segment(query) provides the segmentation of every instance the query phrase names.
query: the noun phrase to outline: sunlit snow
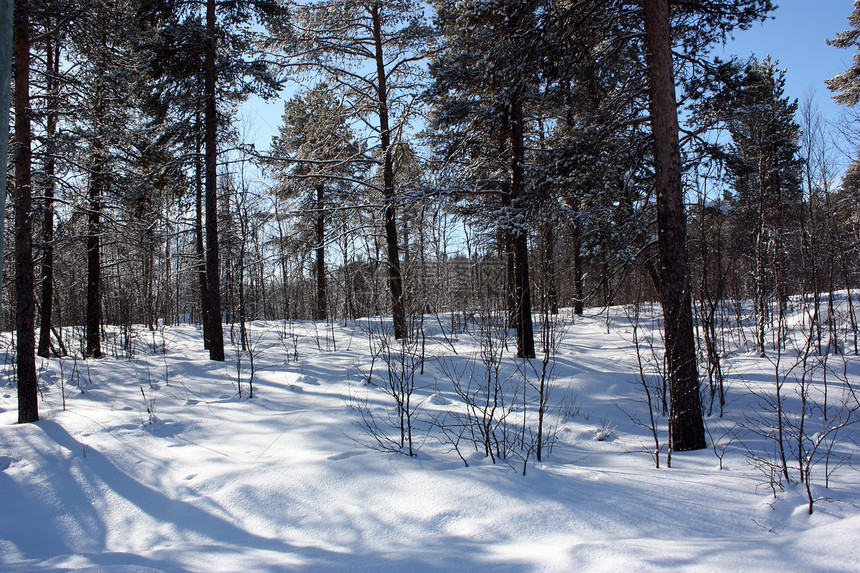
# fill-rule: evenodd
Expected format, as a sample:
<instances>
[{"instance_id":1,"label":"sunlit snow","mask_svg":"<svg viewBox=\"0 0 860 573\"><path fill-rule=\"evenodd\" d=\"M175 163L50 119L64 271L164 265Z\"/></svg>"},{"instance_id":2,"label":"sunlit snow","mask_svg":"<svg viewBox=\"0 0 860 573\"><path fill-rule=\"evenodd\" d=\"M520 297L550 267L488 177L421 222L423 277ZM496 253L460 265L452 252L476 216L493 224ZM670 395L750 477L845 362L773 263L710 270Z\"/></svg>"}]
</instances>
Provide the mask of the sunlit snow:
<instances>
[{"instance_id":1,"label":"sunlit snow","mask_svg":"<svg viewBox=\"0 0 860 573\"><path fill-rule=\"evenodd\" d=\"M728 388L725 415L705 419L715 448L672 455L672 466L655 469L649 430L631 420L648 420L627 311L614 307L609 318L598 310L576 319L563 310L564 334L556 355L548 422L556 440L541 462L514 457L494 464L473 448L462 448L468 468L434 425L460 404L442 365L475 363L477 324L451 334L449 316L425 320L425 373L416 375L415 457L371 449L372 439L361 429L361 407L383 416L393 408L390 397L365 381L370 370L371 320L354 323L256 322L249 326L255 354L254 398L248 399L249 360L228 345L226 363L212 363L202 349L199 328L189 325L137 331L132 359L107 340L108 358L87 361L70 357L40 360L40 423L17 426L14 367L7 333L4 377L0 387L0 569L7 571L383 571L706 571L855 572L860 570L860 481L856 435L847 430L834 447L834 455L851 456L851 463L831 464L830 489L824 489L825 460L813 469L815 512L809 516L805 489L795 482L774 493L766 476L750 463L750 449L760 454L773 446L742 427L773 381L773 363L738 344L725 359ZM829 357L831 399L838 401L839 376L856 386L860 378L860 358L850 355ZM605 440L594 439L600 425L613 430ZM660 417L660 441L666 443L665 417ZM373 377L385 375L378 357ZM504 363L516 373L516 361L508 356Z\"/></svg>"}]
</instances>

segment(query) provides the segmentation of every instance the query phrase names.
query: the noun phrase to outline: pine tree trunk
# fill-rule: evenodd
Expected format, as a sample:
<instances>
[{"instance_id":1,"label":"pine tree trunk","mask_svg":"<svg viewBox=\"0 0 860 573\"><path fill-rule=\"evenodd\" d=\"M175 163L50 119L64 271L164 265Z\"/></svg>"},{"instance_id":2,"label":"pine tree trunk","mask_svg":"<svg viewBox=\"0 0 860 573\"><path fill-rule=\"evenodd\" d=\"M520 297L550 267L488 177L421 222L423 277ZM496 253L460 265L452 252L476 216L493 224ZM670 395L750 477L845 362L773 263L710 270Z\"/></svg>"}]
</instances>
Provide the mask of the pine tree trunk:
<instances>
[{"instance_id":1,"label":"pine tree trunk","mask_svg":"<svg viewBox=\"0 0 860 573\"><path fill-rule=\"evenodd\" d=\"M383 43L379 2L375 2L371 7L377 71L377 88L381 151L383 158L383 198L384 206L383 217L385 229L389 289L391 299L394 334L396 339L404 338L406 331L405 308L403 298L403 287L400 263L396 219L393 159L391 146L387 94L387 77L383 52Z\"/></svg>"},{"instance_id":2,"label":"pine tree trunk","mask_svg":"<svg viewBox=\"0 0 860 573\"><path fill-rule=\"evenodd\" d=\"M501 232L503 244L501 245L505 263L505 298L507 313L507 328L516 328L517 320L516 271L514 253L514 237L512 232L506 229ZM510 195L508 194L503 197L503 206L510 207Z\"/></svg>"},{"instance_id":3,"label":"pine tree trunk","mask_svg":"<svg viewBox=\"0 0 860 573\"><path fill-rule=\"evenodd\" d=\"M516 225L513 232L513 254L515 289L517 341L517 356L523 358L535 358L535 351L531 307L528 250L528 231L521 225ZM515 210L518 206L518 202L524 195L523 180L524 182L523 167L525 153L524 148L524 134L522 101L520 95L515 95L511 104L510 141L510 163L509 168L511 201Z\"/></svg>"},{"instance_id":4,"label":"pine tree trunk","mask_svg":"<svg viewBox=\"0 0 860 573\"><path fill-rule=\"evenodd\" d=\"M217 73L216 64L216 0L206 0L206 16L207 34L204 67L204 88L205 204L206 230L206 268L208 311L210 326L210 359L214 361L225 361L220 292L220 275L217 196L217 133L216 88Z\"/></svg>"},{"instance_id":5,"label":"pine tree trunk","mask_svg":"<svg viewBox=\"0 0 860 573\"><path fill-rule=\"evenodd\" d=\"M34 269L32 253L32 226L31 131L29 113L30 99L29 95L30 39L29 5L27 0L16 0L14 14L14 70L15 146L15 232L17 361L17 372L19 423L28 423L38 421L37 381L35 364L34 305Z\"/></svg>"},{"instance_id":6,"label":"pine tree trunk","mask_svg":"<svg viewBox=\"0 0 860 573\"><path fill-rule=\"evenodd\" d=\"M315 252L316 258L315 263L316 285L317 294L315 320L326 320L328 317L328 295L326 271L325 258L325 215L323 211L324 191L324 184L318 184L316 190L316 206L315 235L316 247Z\"/></svg>"},{"instance_id":7,"label":"pine tree trunk","mask_svg":"<svg viewBox=\"0 0 860 573\"><path fill-rule=\"evenodd\" d=\"M582 226L577 220L573 226L573 270L574 292L574 313L579 316L583 315L584 309L583 261L582 252Z\"/></svg>"},{"instance_id":8,"label":"pine tree trunk","mask_svg":"<svg viewBox=\"0 0 860 573\"><path fill-rule=\"evenodd\" d=\"M101 217L101 199L103 191L106 163L100 142L95 140L90 177L88 204L88 229L86 241L87 261L87 280L85 322L85 356L93 358L101 358L100 334L101 318L101 275L100 252Z\"/></svg>"},{"instance_id":9,"label":"pine tree trunk","mask_svg":"<svg viewBox=\"0 0 860 573\"><path fill-rule=\"evenodd\" d=\"M101 253L101 202L107 187L107 152L105 148L104 131L107 129L102 121L106 114L106 95L102 77L97 77L93 89L93 110L96 121L95 132L91 145L87 206L87 225L86 248L87 266L84 320L85 338L84 356L97 359L102 357L101 342L102 300Z\"/></svg>"},{"instance_id":10,"label":"pine tree trunk","mask_svg":"<svg viewBox=\"0 0 860 573\"><path fill-rule=\"evenodd\" d=\"M50 345L53 305L54 213L55 165L54 159L56 130L58 121L57 105L60 44L58 39L46 38L47 95L47 105L48 109L45 132L47 155L44 168L45 172L44 207L42 229L43 236L41 276L40 333L37 352L39 356L47 358L50 354Z\"/></svg>"},{"instance_id":11,"label":"pine tree trunk","mask_svg":"<svg viewBox=\"0 0 860 573\"><path fill-rule=\"evenodd\" d=\"M145 314L145 321L150 331L154 331L156 327L156 296L157 289L155 285L155 243L154 230L150 225L144 230L143 243L143 275L145 295L143 303Z\"/></svg>"},{"instance_id":12,"label":"pine tree trunk","mask_svg":"<svg viewBox=\"0 0 860 573\"><path fill-rule=\"evenodd\" d=\"M174 315L178 321L178 312L173 313L173 304L174 294L172 290L174 282L172 279L172 265L171 263L174 259L171 253L171 242L170 238L172 234L169 227L164 230L164 249L162 282L165 295L162 300L161 308L156 310L156 321L159 314L163 317L165 326L174 326ZM176 299L178 297L178 288L175 292ZM166 212L165 217L170 216Z\"/></svg>"},{"instance_id":13,"label":"pine tree trunk","mask_svg":"<svg viewBox=\"0 0 860 573\"><path fill-rule=\"evenodd\" d=\"M242 351L248 351L248 341L246 325L247 315L246 300L244 284L245 256L246 244L245 246L246 235L243 223L241 242L239 249L239 255L236 267L238 298L238 309L240 328L240 345Z\"/></svg>"},{"instance_id":14,"label":"pine tree trunk","mask_svg":"<svg viewBox=\"0 0 860 573\"><path fill-rule=\"evenodd\" d=\"M648 49L648 76L650 92L650 107L656 178L660 293L664 316L664 335L670 391L670 420L672 448L677 451L697 450L706 447L700 399L693 327L686 243L686 226L681 178L681 165L671 43L671 31L668 0L644 0L646 40Z\"/></svg>"},{"instance_id":15,"label":"pine tree trunk","mask_svg":"<svg viewBox=\"0 0 860 573\"><path fill-rule=\"evenodd\" d=\"M556 285L555 252L555 233L554 226L552 221L546 221L544 229L544 248L543 265L547 304L549 312L554 315L557 315L559 311L557 290Z\"/></svg>"},{"instance_id":16,"label":"pine tree trunk","mask_svg":"<svg viewBox=\"0 0 860 573\"><path fill-rule=\"evenodd\" d=\"M757 344L761 358L766 356L766 324L768 315L767 286L766 277L767 273L765 265L766 255L767 230L765 224L764 189L759 192L758 211L758 218L755 239L755 263L756 269L755 286L756 306L758 311L757 318Z\"/></svg>"}]
</instances>

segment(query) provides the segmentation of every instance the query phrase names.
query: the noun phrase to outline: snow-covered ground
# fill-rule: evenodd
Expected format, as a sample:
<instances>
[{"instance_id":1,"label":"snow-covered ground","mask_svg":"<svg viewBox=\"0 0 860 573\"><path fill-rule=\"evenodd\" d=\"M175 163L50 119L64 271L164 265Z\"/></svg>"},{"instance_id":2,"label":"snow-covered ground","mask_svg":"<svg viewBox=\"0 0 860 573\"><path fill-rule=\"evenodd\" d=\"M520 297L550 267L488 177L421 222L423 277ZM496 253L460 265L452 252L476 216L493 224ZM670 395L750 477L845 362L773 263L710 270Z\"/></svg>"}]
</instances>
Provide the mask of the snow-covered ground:
<instances>
[{"instance_id":1,"label":"snow-covered ground","mask_svg":"<svg viewBox=\"0 0 860 573\"><path fill-rule=\"evenodd\" d=\"M526 368L507 354L499 368L508 416L496 432L517 443L495 464L469 444L469 430L458 424L465 412L452 380L485 380L475 323L461 333L442 332L448 317L426 319L423 375L417 362L413 396L415 457L380 451L388 438L397 439L394 400L378 386L387 383L384 351L371 363L371 348L379 350L382 338L369 332L374 324L253 323L254 398L248 399L249 356L229 347L227 363L212 363L201 349L200 331L191 325L137 332L134 356L85 361L70 357L39 362L41 381L40 423L18 426L12 360L7 357L0 389L0 568L4 571L327 571L781 571L860 571L860 454L856 429L846 428L812 471L815 512L809 516L806 492L793 465L790 482L774 490L767 475L752 461L774 459L773 441L757 435L765 418L756 411L773 394L775 361L741 349L729 352L723 363L728 382L725 415L706 418L714 448L672 455L672 468L666 468L665 445L657 470L629 317L618 307L607 329L606 315L566 318L554 363L546 425L554 443L541 462L523 459L535 442L535 391L541 360ZM844 382L860 383L860 359L852 355L828 358L830 419L836 418ZM797 408L797 367L785 378L787 408ZM529 404L523 441L521 398L523 379ZM665 417L659 417L661 445L666 441ZM364 431L370 419L378 426L376 437ZM815 392L821 392L823 369L818 369ZM459 455L451 445L460 434ZM823 422L810 414L810 427Z\"/></svg>"}]
</instances>

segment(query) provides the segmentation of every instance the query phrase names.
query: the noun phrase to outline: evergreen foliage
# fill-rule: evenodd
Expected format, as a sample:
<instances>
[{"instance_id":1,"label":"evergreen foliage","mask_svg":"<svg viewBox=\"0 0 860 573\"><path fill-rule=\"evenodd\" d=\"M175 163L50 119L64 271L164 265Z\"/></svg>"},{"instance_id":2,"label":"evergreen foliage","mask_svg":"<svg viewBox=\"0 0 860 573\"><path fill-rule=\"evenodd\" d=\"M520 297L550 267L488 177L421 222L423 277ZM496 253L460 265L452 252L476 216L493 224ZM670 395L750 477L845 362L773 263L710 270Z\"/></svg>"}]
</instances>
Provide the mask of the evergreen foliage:
<instances>
[{"instance_id":1,"label":"evergreen foliage","mask_svg":"<svg viewBox=\"0 0 860 573\"><path fill-rule=\"evenodd\" d=\"M852 62L848 69L825 81L828 89L835 93L832 97L837 103L848 106L855 106L860 98L860 2L854 0L854 9L848 18L851 29L837 33L834 39L828 39L828 44L835 47L845 49L855 48L855 52L852 56Z\"/></svg>"}]
</instances>

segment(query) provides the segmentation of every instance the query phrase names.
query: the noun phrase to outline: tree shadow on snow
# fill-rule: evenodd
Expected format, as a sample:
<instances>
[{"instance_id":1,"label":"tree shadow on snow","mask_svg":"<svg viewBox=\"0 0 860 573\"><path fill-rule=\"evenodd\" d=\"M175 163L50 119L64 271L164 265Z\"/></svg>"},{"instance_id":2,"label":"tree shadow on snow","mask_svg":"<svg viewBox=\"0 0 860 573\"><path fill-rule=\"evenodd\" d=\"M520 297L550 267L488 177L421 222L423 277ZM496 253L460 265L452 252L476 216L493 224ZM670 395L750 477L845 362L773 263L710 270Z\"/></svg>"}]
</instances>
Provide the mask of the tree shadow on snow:
<instances>
[{"instance_id":1,"label":"tree shadow on snow","mask_svg":"<svg viewBox=\"0 0 860 573\"><path fill-rule=\"evenodd\" d=\"M223 551L232 547L237 552L260 550L295 556L297 562L325 562L338 559L338 554L317 548L295 546L278 539L268 538L251 533L224 518L212 514L188 502L172 498L126 474L101 453L80 443L55 421L43 420L37 425L50 439L71 452L86 452L86 459L79 465L90 468L84 474L89 482L85 488L68 472L59 472L49 478L52 493L61 497L62 513L37 499L28 499L26 505L18 503L25 526L9 524L15 519L4 510L5 527L0 527L1 537L13 540L25 559L44 559L71 554L84 555L93 562L103 565L132 565L159 568L166 567L171 571L186 571L173 562L165 563L132 554L110 551L106 544L107 526L87 493L102 489L92 480L102 480L105 487L128 501L142 512L159 522L173 525L178 532L202 536ZM0 489L6 499L31 497L13 480L0 472ZM78 539L86 540L82 543L70 541L63 532L65 528L56 522L66 519L74 515Z\"/></svg>"}]
</instances>

